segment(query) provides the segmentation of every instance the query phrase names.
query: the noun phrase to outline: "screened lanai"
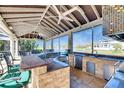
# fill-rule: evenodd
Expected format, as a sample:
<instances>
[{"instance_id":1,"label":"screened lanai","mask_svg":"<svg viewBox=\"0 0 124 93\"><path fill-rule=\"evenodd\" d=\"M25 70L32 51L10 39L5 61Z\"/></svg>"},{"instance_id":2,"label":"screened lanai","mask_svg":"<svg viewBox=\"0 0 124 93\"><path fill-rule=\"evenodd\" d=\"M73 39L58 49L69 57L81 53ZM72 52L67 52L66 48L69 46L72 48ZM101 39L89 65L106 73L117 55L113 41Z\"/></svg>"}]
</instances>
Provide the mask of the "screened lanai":
<instances>
[{"instance_id":1,"label":"screened lanai","mask_svg":"<svg viewBox=\"0 0 124 93\"><path fill-rule=\"evenodd\" d=\"M123 76L124 78L124 63L124 48L123 18L123 11L124 7L120 5L113 6L105 5L0 5L0 35L1 65L0 87L14 87L21 88L19 87L38 88L99 88L113 88L124 87ZM8 69L7 70L7 75L4 75L4 68ZM12 74L11 76L8 74Z\"/></svg>"}]
</instances>

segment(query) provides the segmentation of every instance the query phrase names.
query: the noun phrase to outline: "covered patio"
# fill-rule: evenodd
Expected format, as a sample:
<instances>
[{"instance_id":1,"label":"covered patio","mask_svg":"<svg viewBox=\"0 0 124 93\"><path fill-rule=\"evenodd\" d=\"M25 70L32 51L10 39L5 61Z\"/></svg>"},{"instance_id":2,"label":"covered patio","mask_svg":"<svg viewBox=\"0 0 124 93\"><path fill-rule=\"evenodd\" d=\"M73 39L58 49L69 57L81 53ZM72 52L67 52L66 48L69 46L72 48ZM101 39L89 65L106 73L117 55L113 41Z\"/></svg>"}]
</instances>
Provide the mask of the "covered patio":
<instances>
[{"instance_id":1,"label":"covered patio","mask_svg":"<svg viewBox=\"0 0 124 93\"><path fill-rule=\"evenodd\" d=\"M124 75L123 73L118 73L116 68L120 67L120 72L124 72L122 68L123 68L124 56L124 42L123 38L124 34L122 30L123 28L116 24L121 24L122 21L117 21L113 19L122 19L122 16L119 15L117 8L124 6L92 5L0 5L0 30L1 50L1 56L0 83L0 87L14 87L21 88L19 87L36 88L103 88L124 87L124 83L122 79ZM115 16L111 13L116 13ZM119 18L114 17L118 15ZM3 42L9 42L4 44ZM6 68L6 71L3 69Z\"/></svg>"}]
</instances>

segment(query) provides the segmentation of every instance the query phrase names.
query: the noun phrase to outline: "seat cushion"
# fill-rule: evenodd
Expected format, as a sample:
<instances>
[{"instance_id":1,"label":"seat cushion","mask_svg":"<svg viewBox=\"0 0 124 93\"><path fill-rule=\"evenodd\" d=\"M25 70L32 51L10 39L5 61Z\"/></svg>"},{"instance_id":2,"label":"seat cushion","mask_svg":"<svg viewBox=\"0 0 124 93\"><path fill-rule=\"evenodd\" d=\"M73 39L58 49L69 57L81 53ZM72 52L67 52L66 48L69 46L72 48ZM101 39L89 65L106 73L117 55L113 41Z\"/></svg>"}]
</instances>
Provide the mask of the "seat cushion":
<instances>
[{"instance_id":1,"label":"seat cushion","mask_svg":"<svg viewBox=\"0 0 124 93\"><path fill-rule=\"evenodd\" d=\"M21 79L16 81L18 81L18 83L15 81L8 83L5 84L0 86L0 87L9 88L19 88L27 85L29 81L31 72L29 71L25 71L21 72L21 73L18 77L22 78Z\"/></svg>"}]
</instances>

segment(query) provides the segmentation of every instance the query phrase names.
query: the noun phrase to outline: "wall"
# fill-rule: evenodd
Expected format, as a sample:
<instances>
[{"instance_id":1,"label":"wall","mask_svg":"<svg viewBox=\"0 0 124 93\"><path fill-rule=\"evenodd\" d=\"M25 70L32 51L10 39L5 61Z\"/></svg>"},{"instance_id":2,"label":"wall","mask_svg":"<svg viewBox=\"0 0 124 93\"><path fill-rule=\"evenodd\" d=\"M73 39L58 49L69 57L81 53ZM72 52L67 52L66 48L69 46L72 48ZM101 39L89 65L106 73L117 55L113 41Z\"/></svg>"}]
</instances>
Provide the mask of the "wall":
<instances>
[{"instance_id":1,"label":"wall","mask_svg":"<svg viewBox=\"0 0 124 93\"><path fill-rule=\"evenodd\" d=\"M32 70L33 74L32 72L33 75L32 82L34 88L69 88L70 86L70 67L63 68L49 72L48 73L46 69L48 68L45 66L43 67L37 68Z\"/></svg>"},{"instance_id":2,"label":"wall","mask_svg":"<svg viewBox=\"0 0 124 93\"><path fill-rule=\"evenodd\" d=\"M82 58L82 63L83 61L82 68L83 68L82 71L88 73L89 74L91 74L87 72L86 69L86 64L87 62L91 62L95 63L95 69L96 67L95 72L95 76L99 78L104 79L104 77L103 72L104 74L103 67L106 63L107 64L109 68L109 69L108 73L110 70L110 73L113 73L114 71L114 65L116 61L112 60L108 60L100 58L91 57L87 56L86 56ZM69 54L69 62L73 68L75 65L75 60L74 62L75 58L75 57L72 53L70 56Z\"/></svg>"}]
</instances>

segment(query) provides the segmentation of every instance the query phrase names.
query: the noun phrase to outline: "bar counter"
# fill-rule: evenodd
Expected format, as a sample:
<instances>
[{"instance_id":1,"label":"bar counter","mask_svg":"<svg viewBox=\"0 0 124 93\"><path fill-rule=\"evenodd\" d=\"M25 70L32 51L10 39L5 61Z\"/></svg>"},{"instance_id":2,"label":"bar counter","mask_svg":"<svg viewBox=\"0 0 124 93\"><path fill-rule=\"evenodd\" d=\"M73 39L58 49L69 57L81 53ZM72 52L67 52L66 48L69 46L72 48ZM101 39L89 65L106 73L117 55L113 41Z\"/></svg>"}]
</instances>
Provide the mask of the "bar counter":
<instances>
[{"instance_id":1,"label":"bar counter","mask_svg":"<svg viewBox=\"0 0 124 93\"><path fill-rule=\"evenodd\" d=\"M52 58L44 60L43 60L37 56L36 55L33 55L29 56L25 56L22 60L21 65L21 69L31 69L32 73L32 87L35 88L69 88L70 86L70 69L69 65L65 63L58 60L56 59L58 58Z\"/></svg>"}]
</instances>

